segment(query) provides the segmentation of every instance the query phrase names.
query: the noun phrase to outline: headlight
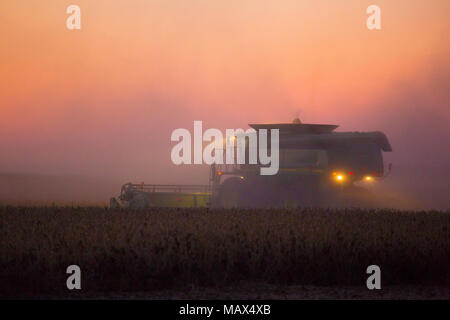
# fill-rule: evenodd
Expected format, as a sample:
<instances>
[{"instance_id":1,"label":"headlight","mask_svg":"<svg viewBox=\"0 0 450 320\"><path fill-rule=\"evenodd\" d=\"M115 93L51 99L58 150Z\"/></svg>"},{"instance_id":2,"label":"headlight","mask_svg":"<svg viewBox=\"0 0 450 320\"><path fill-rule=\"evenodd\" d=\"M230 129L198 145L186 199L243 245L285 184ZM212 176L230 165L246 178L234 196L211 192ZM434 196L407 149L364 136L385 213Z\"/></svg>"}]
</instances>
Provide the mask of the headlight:
<instances>
[{"instance_id":1,"label":"headlight","mask_svg":"<svg viewBox=\"0 0 450 320\"><path fill-rule=\"evenodd\" d=\"M337 172L333 172L333 179L337 182L342 182L346 180L346 178L345 174Z\"/></svg>"},{"instance_id":2,"label":"headlight","mask_svg":"<svg viewBox=\"0 0 450 320\"><path fill-rule=\"evenodd\" d=\"M369 182L373 181L373 177L369 176L365 176L364 179L366 182Z\"/></svg>"}]
</instances>

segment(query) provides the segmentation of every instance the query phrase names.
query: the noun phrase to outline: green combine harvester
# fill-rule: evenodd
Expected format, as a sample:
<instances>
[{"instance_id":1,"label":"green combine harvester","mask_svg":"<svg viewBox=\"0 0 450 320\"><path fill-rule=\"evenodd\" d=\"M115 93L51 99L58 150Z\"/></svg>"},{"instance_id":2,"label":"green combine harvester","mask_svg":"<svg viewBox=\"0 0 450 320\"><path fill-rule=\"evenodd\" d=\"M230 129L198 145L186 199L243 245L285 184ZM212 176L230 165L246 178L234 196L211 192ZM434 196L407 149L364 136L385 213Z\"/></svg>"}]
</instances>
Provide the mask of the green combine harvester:
<instances>
[{"instance_id":1,"label":"green combine harvester","mask_svg":"<svg viewBox=\"0 0 450 320\"><path fill-rule=\"evenodd\" d=\"M361 194L361 183L373 183L385 176L382 152L391 152L392 148L386 136L381 132L334 132L338 125L302 124L297 118L293 123L271 124L249 124L257 132L262 129L279 129L279 172L275 175L260 175L261 164L211 165L209 185L156 185L127 183L123 186L118 200L111 198L111 207L125 206L134 208L165 207L262 208L313 206L330 206L339 205L345 194ZM244 142L246 155L249 151L248 136ZM389 164L388 172L392 169Z\"/></svg>"}]
</instances>

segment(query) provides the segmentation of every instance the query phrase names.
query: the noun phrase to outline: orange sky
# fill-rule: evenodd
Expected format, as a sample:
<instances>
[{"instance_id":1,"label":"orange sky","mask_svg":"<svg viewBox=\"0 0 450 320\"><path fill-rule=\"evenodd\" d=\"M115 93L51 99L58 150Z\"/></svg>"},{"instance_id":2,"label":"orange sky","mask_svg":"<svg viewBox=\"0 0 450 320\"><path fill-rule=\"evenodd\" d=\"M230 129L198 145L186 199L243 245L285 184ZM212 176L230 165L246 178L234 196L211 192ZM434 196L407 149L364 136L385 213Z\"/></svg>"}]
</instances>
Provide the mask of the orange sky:
<instances>
[{"instance_id":1,"label":"orange sky","mask_svg":"<svg viewBox=\"0 0 450 320\"><path fill-rule=\"evenodd\" d=\"M203 120L206 127L237 128L252 122L289 121L298 115L306 122L341 124L341 130L384 130L391 139L400 162L413 161L409 153L419 146L423 152L438 152L436 163L448 163L448 153L439 154L443 138L448 143L450 62L448 0L372 0L303 0L270 1L254 0L153 1L149 0L73 0L69 1L3 0L0 4L0 148L3 155L0 160L0 171L112 175L122 179L152 178L164 183L163 171L170 167L170 131L180 127L191 128L193 120ZM381 6L382 31L369 31L366 27L366 9L371 3ZM82 30L66 30L66 8L71 4L80 5ZM432 165L434 160L423 158L419 162Z\"/></svg>"}]
</instances>

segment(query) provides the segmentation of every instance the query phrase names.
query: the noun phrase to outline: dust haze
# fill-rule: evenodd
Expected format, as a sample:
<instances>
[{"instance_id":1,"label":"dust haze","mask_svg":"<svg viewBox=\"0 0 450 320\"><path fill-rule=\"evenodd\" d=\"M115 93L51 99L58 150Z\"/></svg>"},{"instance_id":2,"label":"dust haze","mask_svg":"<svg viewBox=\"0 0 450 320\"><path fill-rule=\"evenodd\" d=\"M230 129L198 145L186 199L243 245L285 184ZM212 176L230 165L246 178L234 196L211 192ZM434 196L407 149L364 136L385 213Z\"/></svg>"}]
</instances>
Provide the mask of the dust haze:
<instances>
[{"instance_id":1,"label":"dust haze","mask_svg":"<svg viewBox=\"0 0 450 320\"><path fill-rule=\"evenodd\" d=\"M247 97L249 106L262 105L264 113L255 112L255 108L245 107L242 101L242 113L222 113L224 105L190 109L196 102L183 99L172 101L156 100L152 97L137 97L130 101L109 101L121 105L128 105L129 115L118 122L117 130L101 131L93 128L103 124L97 118L87 118L77 137L52 141L52 135L58 135L58 124L44 141L32 141L31 145L22 141L8 146L2 140L2 150L9 150L1 159L3 171L0 177L0 200L5 203L40 204L60 203L73 204L106 204L110 196L115 196L119 193L121 184L127 182L165 184L208 184L209 168L204 165L174 166L170 160L170 150L173 145L170 141L171 130L181 127L192 130L193 120L203 120L205 127L232 128L247 127L246 122L290 122L293 114L302 117L303 122L340 124L338 131L366 131L379 130L386 133L393 148L393 153L384 153L385 164L392 163L392 172L386 179L379 181L370 188L379 207L389 207L411 209L437 209L446 210L450 208L449 188L450 170L449 131L450 71L443 65L431 65L419 82L406 79L387 89L378 98L360 105L353 105L350 113L341 113L339 106L345 102L337 101L333 113L323 117L311 117L307 106L303 106L296 111L274 112L287 99L264 98L270 88L260 88L258 93ZM64 126L77 126L78 120L72 123L65 121ZM315 105L316 114L320 106ZM158 109L148 107L158 105Z\"/></svg>"},{"instance_id":2,"label":"dust haze","mask_svg":"<svg viewBox=\"0 0 450 320\"><path fill-rule=\"evenodd\" d=\"M50 10L36 6L17 9L12 1L2 10L9 24L4 29L11 41L2 45L0 79L0 203L59 204L106 204L111 196L117 196L123 183L182 184L208 184L209 168L204 165L172 165L170 157L172 131L178 128L193 130L193 120L202 120L204 128L247 128L248 123L290 122L297 116L305 123L338 124L338 131L383 131L393 147L393 153L384 153L384 164L392 163L392 172L387 178L374 184L371 189L379 207L449 210L450 206L450 70L448 40L448 1L422 2L418 0L383 3L383 31L369 34L365 26L365 7L359 3L321 5L313 2L293 2L282 9L278 2L268 2L266 7L220 2L204 8L129 2L133 5L85 3L94 19L86 22L86 29L76 35L52 26L63 21L64 5L59 4ZM115 19L119 11L124 19L113 26L107 23ZM26 26L19 18L28 13Z\"/></svg>"}]
</instances>

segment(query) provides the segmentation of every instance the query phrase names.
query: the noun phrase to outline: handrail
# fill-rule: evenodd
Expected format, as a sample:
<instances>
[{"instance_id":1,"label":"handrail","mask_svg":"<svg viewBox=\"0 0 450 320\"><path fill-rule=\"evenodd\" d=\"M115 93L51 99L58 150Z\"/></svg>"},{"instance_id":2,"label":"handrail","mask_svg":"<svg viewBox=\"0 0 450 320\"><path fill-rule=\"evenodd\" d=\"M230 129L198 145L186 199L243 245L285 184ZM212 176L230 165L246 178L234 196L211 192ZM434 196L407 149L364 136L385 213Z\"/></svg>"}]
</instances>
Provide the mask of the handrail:
<instances>
[{"instance_id":1,"label":"handrail","mask_svg":"<svg viewBox=\"0 0 450 320\"><path fill-rule=\"evenodd\" d=\"M209 185L173 185L151 184L130 184L132 183L124 185L124 189L129 190L136 190L150 192L169 192L180 193L189 191L192 192L201 192L208 193L211 189Z\"/></svg>"}]
</instances>

